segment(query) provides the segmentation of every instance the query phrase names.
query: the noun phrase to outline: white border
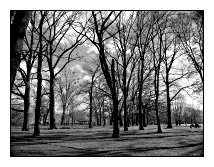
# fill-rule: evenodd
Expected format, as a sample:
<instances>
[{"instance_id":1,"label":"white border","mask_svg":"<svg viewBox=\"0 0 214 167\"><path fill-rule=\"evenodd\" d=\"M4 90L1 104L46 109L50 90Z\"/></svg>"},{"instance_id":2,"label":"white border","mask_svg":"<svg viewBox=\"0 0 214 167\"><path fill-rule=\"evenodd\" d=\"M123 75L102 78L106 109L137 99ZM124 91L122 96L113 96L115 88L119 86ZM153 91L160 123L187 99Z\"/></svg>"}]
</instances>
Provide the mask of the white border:
<instances>
[{"instance_id":1,"label":"white border","mask_svg":"<svg viewBox=\"0 0 214 167\"><path fill-rule=\"evenodd\" d=\"M165 166L163 167L171 166L175 167L188 166L200 167L205 166L209 166L214 163L211 161L213 156L213 123L214 113L213 106L214 102L213 91L214 81L213 83L214 62L213 57L214 59L213 51L214 47L213 36L213 17L214 15L212 11L213 4L209 1L189 0L180 0L176 1L168 0L161 0L157 1L149 0L145 1L139 0L132 0L128 1L120 0L109 0L105 1L97 0L81 0L77 1L67 0L54 1L40 0L35 1L23 0L14 1L9 0L2 2L1 7L1 38L0 42L1 50L1 64L0 68L1 76L1 80L0 84L1 92L0 100L1 104L0 112L1 116L1 133L0 150L1 164L8 166L30 166L34 167L43 166L88 166L100 166L104 167L123 166L127 166L131 167L138 166L158 166L156 167ZM177 157L173 158L169 157L161 158L148 157L136 158L103 158L105 157L97 158L79 158L75 157L69 158L19 158L10 157L10 120L9 116L10 94L10 70L9 66L10 62L9 53L9 19L9 10L17 10L15 9L52 10L90 10L94 9L99 10L107 10L111 9L118 10L166 10L164 9L173 10L205 10L205 77L204 98L205 140L205 158L195 158Z\"/></svg>"}]
</instances>

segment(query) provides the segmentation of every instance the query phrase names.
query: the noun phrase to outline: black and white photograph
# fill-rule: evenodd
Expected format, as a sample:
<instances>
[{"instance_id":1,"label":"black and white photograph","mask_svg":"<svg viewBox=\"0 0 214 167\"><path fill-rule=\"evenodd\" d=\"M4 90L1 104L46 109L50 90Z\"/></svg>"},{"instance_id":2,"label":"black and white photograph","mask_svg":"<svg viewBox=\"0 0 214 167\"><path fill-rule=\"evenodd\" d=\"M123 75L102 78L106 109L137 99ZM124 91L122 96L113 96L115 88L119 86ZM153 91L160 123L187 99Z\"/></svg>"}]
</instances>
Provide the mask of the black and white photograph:
<instances>
[{"instance_id":1,"label":"black and white photograph","mask_svg":"<svg viewBox=\"0 0 214 167\"><path fill-rule=\"evenodd\" d=\"M10 157L17 157L125 157L204 157L204 113L203 109L204 73L204 10L93 10L89 11L85 10L10 10Z\"/></svg>"}]
</instances>

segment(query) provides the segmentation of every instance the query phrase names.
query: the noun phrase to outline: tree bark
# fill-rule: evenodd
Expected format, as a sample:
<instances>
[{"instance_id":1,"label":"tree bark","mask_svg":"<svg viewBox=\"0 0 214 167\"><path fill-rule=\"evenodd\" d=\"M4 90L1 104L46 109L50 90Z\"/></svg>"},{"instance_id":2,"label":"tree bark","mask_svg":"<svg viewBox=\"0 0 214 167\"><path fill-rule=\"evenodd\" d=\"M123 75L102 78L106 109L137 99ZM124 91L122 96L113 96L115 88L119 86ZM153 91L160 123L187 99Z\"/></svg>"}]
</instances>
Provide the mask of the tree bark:
<instances>
[{"instance_id":1,"label":"tree bark","mask_svg":"<svg viewBox=\"0 0 214 167\"><path fill-rule=\"evenodd\" d=\"M101 104L99 111L99 122L100 120L99 125L102 126L102 106Z\"/></svg>"},{"instance_id":2,"label":"tree bark","mask_svg":"<svg viewBox=\"0 0 214 167\"><path fill-rule=\"evenodd\" d=\"M30 101L30 78L28 78L25 85L25 89L24 102L24 120L23 124L22 131L28 131L29 129L29 117Z\"/></svg>"},{"instance_id":3,"label":"tree bark","mask_svg":"<svg viewBox=\"0 0 214 167\"><path fill-rule=\"evenodd\" d=\"M143 83L143 74L144 70L143 72L144 68L144 58L141 58L141 69L139 77L139 94L138 98L139 104L138 103L139 107L139 130L144 130L142 116L142 97Z\"/></svg>"},{"instance_id":4,"label":"tree bark","mask_svg":"<svg viewBox=\"0 0 214 167\"><path fill-rule=\"evenodd\" d=\"M147 127L146 120L146 109L144 107L143 112L142 118L143 120L143 127Z\"/></svg>"},{"instance_id":5,"label":"tree bark","mask_svg":"<svg viewBox=\"0 0 214 167\"><path fill-rule=\"evenodd\" d=\"M37 76L38 81L37 82L37 95L36 104L35 115L35 119L34 132L33 136L39 136L40 134L40 114L41 100L42 84L42 75L41 71L42 65L42 54L43 50L42 37L42 28L45 16L45 15L40 14L42 15L39 25L39 42L40 46L39 50L38 59Z\"/></svg>"},{"instance_id":6,"label":"tree bark","mask_svg":"<svg viewBox=\"0 0 214 167\"><path fill-rule=\"evenodd\" d=\"M156 118L158 130L157 133L162 133L161 127L160 124L159 112L158 107L158 99L155 100L155 104Z\"/></svg>"},{"instance_id":7,"label":"tree bark","mask_svg":"<svg viewBox=\"0 0 214 167\"><path fill-rule=\"evenodd\" d=\"M122 110L120 108L119 115L119 126L123 127L121 126L123 126L122 113L121 115Z\"/></svg>"},{"instance_id":8,"label":"tree bark","mask_svg":"<svg viewBox=\"0 0 214 167\"><path fill-rule=\"evenodd\" d=\"M124 110L124 131L128 131L127 118L127 94L126 79L126 55L127 54L123 53L123 88L124 102L123 106Z\"/></svg>"},{"instance_id":9,"label":"tree bark","mask_svg":"<svg viewBox=\"0 0 214 167\"><path fill-rule=\"evenodd\" d=\"M13 20L11 20L10 37L10 72L11 70L10 79L10 90L12 90L13 85L16 75L16 73L21 61L20 56L21 58L21 52L23 45L24 36L30 19L31 13L31 11L17 11L16 11L14 16L13 14Z\"/></svg>"},{"instance_id":10,"label":"tree bark","mask_svg":"<svg viewBox=\"0 0 214 167\"><path fill-rule=\"evenodd\" d=\"M63 125L65 118L65 106L63 106L63 111L61 119L61 125Z\"/></svg>"},{"instance_id":11,"label":"tree bark","mask_svg":"<svg viewBox=\"0 0 214 167\"><path fill-rule=\"evenodd\" d=\"M171 115L171 103L170 96L169 87L168 74L166 74L166 86L167 100L167 120L168 118L167 124L167 128L172 128Z\"/></svg>"},{"instance_id":12,"label":"tree bark","mask_svg":"<svg viewBox=\"0 0 214 167\"><path fill-rule=\"evenodd\" d=\"M92 128L92 113L93 115L92 111L93 113L92 106L92 102L93 98L92 95L93 87L92 84L89 92L90 104L90 109L89 122L89 128Z\"/></svg>"},{"instance_id":13,"label":"tree bark","mask_svg":"<svg viewBox=\"0 0 214 167\"><path fill-rule=\"evenodd\" d=\"M118 113L118 100L116 90L116 82L115 78L114 63L114 59L112 59L111 69L112 77L112 84L113 88L112 91L113 107L113 118L114 116L113 123L113 132L112 137L114 138L118 138L120 136L119 133L119 123L118 125L119 121L118 123L119 118Z\"/></svg>"},{"instance_id":14,"label":"tree bark","mask_svg":"<svg viewBox=\"0 0 214 167\"><path fill-rule=\"evenodd\" d=\"M160 61L159 63L155 69L154 86L156 98L155 96L155 106L156 118L158 130L157 133L162 133L161 126L160 126L159 111L158 101L159 97L159 75L160 65ZM154 65L155 67L155 62Z\"/></svg>"},{"instance_id":15,"label":"tree bark","mask_svg":"<svg viewBox=\"0 0 214 167\"><path fill-rule=\"evenodd\" d=\"M124 89L124 93L123 91L124 97L124 131L128 131L128 127L127 118L127 92L125 87ZM125 78L126 80L126 77Z\"/></svg>"},{"instance_id":16,"label":"tree bark","mask_svg":"<svg viewBox=\"0 0 214 167\"><path fill-rule=\"evenodd\" d=\"M49 106L50 112L50 125L49 129L56 129L55 120L55 103L54 88L54 77L53 72L54 71L50 70L50 101L49 105L51 106Z\"/></svg>"},{"instance_id":17,"label":"tree bark","mask_svg":"<svg viewBox=\"0 0 214 167\"><path fill-rule=\"evenodd\" d=\"M102 109L103 113L102 111L103 121L103 126L107 125L106 124L105 113L105 100L103 95L103 103L102 107L103 105L103 111Z\"/></svg>"},{"instance_id":18,"label":"tree bark","mask_svg":"<svg viewBox=\"0 0 214 167\"><path fill-rule=\"evenodd\" d=\"M47 109L46 114L44 116L43 121L43 125L46 125L47 119L49 113L49 109Z\"/></svg>"}]
</instances>

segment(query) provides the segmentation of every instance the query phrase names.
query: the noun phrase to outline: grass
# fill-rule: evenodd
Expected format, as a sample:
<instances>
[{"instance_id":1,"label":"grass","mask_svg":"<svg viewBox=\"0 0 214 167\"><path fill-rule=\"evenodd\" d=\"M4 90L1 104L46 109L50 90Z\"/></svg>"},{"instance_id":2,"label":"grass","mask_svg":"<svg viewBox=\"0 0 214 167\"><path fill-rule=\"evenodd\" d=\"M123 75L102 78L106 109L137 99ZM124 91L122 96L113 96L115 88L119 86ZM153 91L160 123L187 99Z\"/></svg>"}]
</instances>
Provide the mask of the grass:
<instances>
[{"instance_id":1,"label":"grass","mask_svg":"<svg viewBox=\"0 0 214 167\"><path fill-rule=\"evenodd\" d=\"M184 126L173 127L173 129L165 129L166 125L162 125L162 131L164 132L158 135L156 126L151 125L140 131L137 126L129 127L129 131L123 131L123 128L120 129L120 138L111 138L112 132L112 127L109 126L105 127L94 127L90 129L85 126L80 127L78 126L68 128L62 127L52 130L48 130L48 127L42 126L40 136L36 137L32 137L33 132L33 128L27 132L22 132L21 128L11 127L11 156L203 156L203 127L190 129L189 126L182 125Z\"/></svg>"}]
</instances>

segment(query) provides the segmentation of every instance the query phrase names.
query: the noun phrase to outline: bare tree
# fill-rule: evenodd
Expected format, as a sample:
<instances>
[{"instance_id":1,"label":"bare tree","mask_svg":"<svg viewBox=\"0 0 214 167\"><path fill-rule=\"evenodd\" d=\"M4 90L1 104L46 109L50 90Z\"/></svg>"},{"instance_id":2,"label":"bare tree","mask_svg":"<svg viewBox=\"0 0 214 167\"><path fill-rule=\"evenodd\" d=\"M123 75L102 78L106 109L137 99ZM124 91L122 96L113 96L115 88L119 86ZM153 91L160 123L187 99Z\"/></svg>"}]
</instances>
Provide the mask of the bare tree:
<instances>
[{"instance_id":1,"label":"bare tree","mask_svg":"<svg viewBox=\"0 0 214 167\"><path fill-rule=\"evenodd\" d=\"M151 13L149 12L138 12L137 15L137 20L136 33L140 36L138 40L137 46L140 59L138 66L138 84L139 82L138 89L139 89L138 100L139 120L139 129L141 130L145 129L142 127L147 125L145 125L145 112L142 113L142 99L143 87L144 83L146 80L150 75L153 70L153 68L151 68L151 59L152 61L150 54L147 54L148 48L149 45L151 40L153 39L155 35L153 33L152 29L154 25L154 24L149 17L150 17Z\"/></svg>"},{"instance_id":2,"label":"bare tree","mask_svg":"<svg viewBox=\"0 0 214 167\"><path fill-rule=\"evenodd\" d=\"M119 17L118 21L116 22L116 26L118 33L118 34L113 37L114 44L116 52L117 58L114 59L117 61L117 66L118 82L121 89L123 93L123 103L122 103L124 114L124 131L128 131L128 118L127 107L128 109L127 101L129 94L129 88L131 81L132 75L136 66L138 58L136 54L136 50L138 38L138 35L134 34L134 26L136 21L135 12L132 12L128 17L124 11Z\"/></svg>"},{"instance_id":3,"label":"bare tree","mask_svg":"<svg viewBox=\"0 0 214 167\"><path fill-rule=\"evenodd\" d=\"M56 79L56 83L55 87L59 95L60 102L62 110L61 124L62 126L65 120L65 115L67 110L69 109L70 105L73 105L73 102L76 96L77 96L78 90L78 86L80 78L79 78L75 72L74 70L73 72L70 70L64 69L61 74Z\"/></svg>"},{"instance_id":4,"label":"bare tree","mask_svg":"<svg viewBox=\"0 0 214 167\"><path fill-rule=\"evenodd\" d=\"M160 12L157 11L153 12L152 13L152 21L155 22L154 27L153 25L152 31L155 35L155 38L152 38L151 43L151 50L153 58L154 74L154 82L155 100L155 109L157 124L158 129L157 133L162 133L161 126L160 127L159 108L159 104L160 86L160 80L161 64L163 60L163 39L164 31L166 27L166 20L167 18L165 16L166 12L164 11Z\"/></svg>"},{"instance_id":5,"label":"bare tree","mask_svg":"<svg viewBox=\"0 0 214 167\"><path fill-rule=\"evenodd\" d=\"M96 58L92 58L92 59L89 63L88 61L88 65L84 65L83 68L90 77L90 81L88 83L90 86L88 91L89 95L89 111L90 109L89 114L90 112L89 117L89 128L92 128L92 124L93 110L93 88L95 87L96 81L99 78L100 74L98 74L98 73L100 69L100 65L97 59Z\"/></svg>"},{"instance_id":6,"label":"bare tree","mask_svg":"<svg viewBox=\"0 0 214 167\"><path fill-rule=\"evenodd\" d=\"M114 117L113 132L112 137L115 138L119 137L119 131L118 122L119 118L118 113L118 98L116 90L115 67L115 63L113 58L110 64L110 69L109 67L107 61L108 63L107 56L105 46L105 42L117 33L118 32L108 33L108 30L112 24L113 24L120 14L122 12L116 12L112 11L108 12L98 12L92 11L92 15L88 18L87 22L89 23L87 31L83 34L98 50L99 54L99 57L101 68L105 77L106 81L111 93L113 104L113 113ZM80 33L77 29L76 31ZM87 17L88 13L86 13Z\"/></svg>"},{"instance_id":7,"label":"bare tree","mask_svg":"<svg viewBox=\"0 0 214 167\"><path fill-rule=\"evenodd\" d=\"M80 56L79 57L77 53L75 56L72 54L77 47L82 44L81 39L82 41L82 35L78 35L73 37L70 36L69 30L71 30L72 26L71 26L79 16L79 12L73 12L70 14L64 11L63 12L53 11L48 13L47 17L44 22L48 25L45 30L45 32L43 36L44 41L47 43L48 47L46 57L47 63L49 68L50 98L50 128L48 129L52 129L56 128L55 121L55 102L54 89L55 79L60 72L65 68L68 63L72 61L77 60Z\"/></svg>"}]
</instances>

